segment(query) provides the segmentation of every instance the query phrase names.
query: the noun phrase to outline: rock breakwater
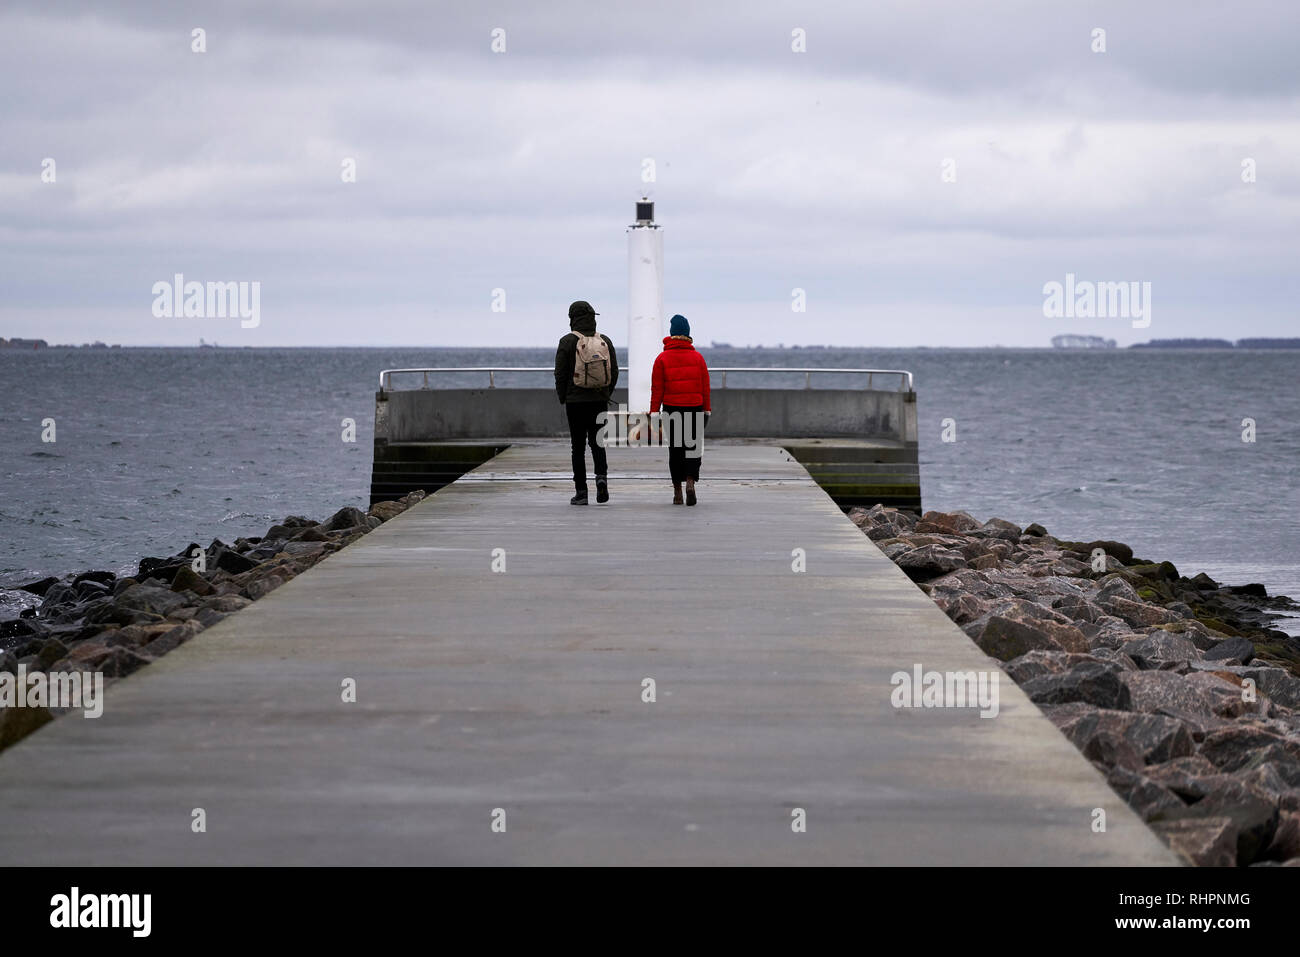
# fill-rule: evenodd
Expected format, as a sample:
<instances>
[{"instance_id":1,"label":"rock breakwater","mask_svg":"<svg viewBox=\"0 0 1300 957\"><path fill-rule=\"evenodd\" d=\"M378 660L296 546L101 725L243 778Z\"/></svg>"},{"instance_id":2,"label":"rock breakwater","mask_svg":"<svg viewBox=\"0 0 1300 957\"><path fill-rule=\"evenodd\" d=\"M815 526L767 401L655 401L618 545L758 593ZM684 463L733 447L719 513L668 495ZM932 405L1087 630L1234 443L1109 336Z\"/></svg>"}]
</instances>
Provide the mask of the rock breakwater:
<instances>
[{"instance_id":1,"label":"rock breakwater","mask_svg":"<svg viewBox=\"0 0 1300 957\"><path fill-rule=\"evenodd\" d=\"M964 512L915 514L878 506L850 509L849 516L983 650L988 653L1107 779L1111 787L1183 858L1196 865L1300 864L1300 641L1272 627L1278 616L1300 608L1288 598L1268 595L1260 585L1224 586L1202 574L1186 579L1171 563L1142 560L1121 542L1058 540L1037 523L1024 528L996 517L983 523Z\"/></svg>"}]
</instances>

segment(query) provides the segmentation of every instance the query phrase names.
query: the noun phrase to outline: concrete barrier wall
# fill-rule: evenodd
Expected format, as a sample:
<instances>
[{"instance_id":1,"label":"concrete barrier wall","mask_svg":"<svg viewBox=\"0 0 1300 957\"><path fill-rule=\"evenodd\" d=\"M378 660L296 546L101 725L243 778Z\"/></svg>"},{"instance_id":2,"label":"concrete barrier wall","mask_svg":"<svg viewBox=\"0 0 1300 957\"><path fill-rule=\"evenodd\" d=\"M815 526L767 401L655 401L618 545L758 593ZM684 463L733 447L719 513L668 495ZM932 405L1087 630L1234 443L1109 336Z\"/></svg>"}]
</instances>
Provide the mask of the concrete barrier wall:
<instances>
[{"instance_id":1,"label":"concrete barrier wall","mask_svg":"<svg viewBox=\"0 0 1300 957\"><path fill-rule=\"evenodd\" d=\"M714 390L709 435L718 438L748 437L888 439L908 443L916 442L915 393L874 390L801 389L727 389ZM409 390L377 393L376 438L392 442L426 442L508 437L523 438L567 436L565 412L551 389ZM626 402L626 390L616 390L611 407Z\"/></svg>"},{"instance_id":2,"label":"concrete barrier wall","mask_svg":"<svg viewBox=\"0 0 1300 957\"><path fill-rule=\"evenodd\" d=\"M921 511L915 394L894 391L815 389L728 389L713 391L709 439L769 439L788 450L840 506L884 504ZM371 503L396 498L416 489L435 492L519 440L568 437L565 413L551 389L413 390L377 393ZM626 402L626 390L616 390L611 408Z\"/></svg>"}]
</instances>

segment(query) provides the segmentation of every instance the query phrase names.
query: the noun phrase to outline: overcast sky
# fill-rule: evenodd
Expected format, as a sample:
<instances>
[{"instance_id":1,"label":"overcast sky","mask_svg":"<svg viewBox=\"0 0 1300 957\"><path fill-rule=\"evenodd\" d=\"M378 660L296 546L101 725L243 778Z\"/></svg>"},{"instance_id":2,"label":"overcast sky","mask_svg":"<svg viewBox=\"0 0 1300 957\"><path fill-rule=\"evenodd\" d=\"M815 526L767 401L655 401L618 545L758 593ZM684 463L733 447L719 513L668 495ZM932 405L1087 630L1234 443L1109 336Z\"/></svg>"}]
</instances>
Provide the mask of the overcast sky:
<instances>
[{"instance_id":1,"label":"overcast sky","mask_svg":"<svg viewBox=\"0 0 1300 957\"><path fill-rule=\"evenodd\" d=\"M236 0L209 3L5 1L0 34L0 335L136 344L325 345L547 345L566 329L569 300L590 299L616 344L626 343L626 231L638 193L649 191L665 230L665 309L689 316L699 341L897 346L1046 345L1055 333L1101 334L1125 343L1180 336L1300 335L1296 240L1300 231L1300 3L1185 0L807 3L591 2L429 3ZM1045 319L1043 285L1069 273L1082 280L1151 282L1151 327L1138 330L1125 318ZM260 325L243 329L238 319L154 317L154 282L260 282ZM193 28L206 30L206 53L191 52ZM342 182L344 159L356 159L356 183ZM806 291L806 312L791 310L793 289ZM505 30L505 53L492 52L493 29ZM791 50L794 30L806 31L806 53ZM644 159L654 159L656 182L642 183ZM1255 161L1256 182L1242 182L1244 159ZM44 159L55 160L55 182L42 182ZM1105 29L1105 53L1093 52L1095 28ZM493 289L505 290L505 312L493 311ZM942 179L944 160L955 160L956 182Z\"/></svg>"}]
</instances>

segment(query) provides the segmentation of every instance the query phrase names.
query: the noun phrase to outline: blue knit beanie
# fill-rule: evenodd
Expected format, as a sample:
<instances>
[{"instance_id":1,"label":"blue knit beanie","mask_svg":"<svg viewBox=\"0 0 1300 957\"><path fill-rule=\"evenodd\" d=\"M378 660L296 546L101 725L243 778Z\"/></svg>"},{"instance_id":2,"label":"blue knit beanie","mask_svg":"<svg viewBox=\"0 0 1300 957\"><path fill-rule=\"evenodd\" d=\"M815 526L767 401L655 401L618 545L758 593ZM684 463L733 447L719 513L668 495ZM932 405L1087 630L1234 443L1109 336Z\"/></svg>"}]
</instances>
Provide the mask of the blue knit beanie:
<instances>
[{"instance_id":1,"label":"blue knit beanie","mask_svg":"<svg viewBox=\"0 0 1300 957\"><path fill-rule=\"evenodd\" d=\"M670 321L670 336L690 336L690 327L686 318L679 314L675 314Z\"/></svg>"}]
</instances>

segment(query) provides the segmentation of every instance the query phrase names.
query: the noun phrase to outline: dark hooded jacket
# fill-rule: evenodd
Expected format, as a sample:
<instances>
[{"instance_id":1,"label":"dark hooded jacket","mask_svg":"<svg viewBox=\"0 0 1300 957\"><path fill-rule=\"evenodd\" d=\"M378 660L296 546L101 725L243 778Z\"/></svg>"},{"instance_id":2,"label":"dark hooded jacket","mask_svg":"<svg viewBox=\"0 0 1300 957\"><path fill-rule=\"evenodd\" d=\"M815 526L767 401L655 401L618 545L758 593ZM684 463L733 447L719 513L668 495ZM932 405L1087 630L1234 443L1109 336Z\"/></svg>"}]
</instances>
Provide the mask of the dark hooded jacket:
<instances>
[{"instance_id":1,"label":"dark hooded jacket","mask_svg":"<svg viewBox=\"0 0 1300 957\"><path fill-rule=\"evenodd\" d=\"M571 332L560 339L557 348L554 371L556 392L561 403L599 402L607 404L618 381L618 358L614 345L607 335L600 335L608 345L611 365L611 384L602 390L575 386L573 376L578 335L588 336L596 334L596 320L593 314L570 319Z\"/></svg>"}]
</instances>

